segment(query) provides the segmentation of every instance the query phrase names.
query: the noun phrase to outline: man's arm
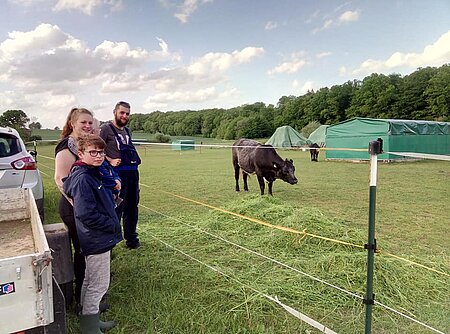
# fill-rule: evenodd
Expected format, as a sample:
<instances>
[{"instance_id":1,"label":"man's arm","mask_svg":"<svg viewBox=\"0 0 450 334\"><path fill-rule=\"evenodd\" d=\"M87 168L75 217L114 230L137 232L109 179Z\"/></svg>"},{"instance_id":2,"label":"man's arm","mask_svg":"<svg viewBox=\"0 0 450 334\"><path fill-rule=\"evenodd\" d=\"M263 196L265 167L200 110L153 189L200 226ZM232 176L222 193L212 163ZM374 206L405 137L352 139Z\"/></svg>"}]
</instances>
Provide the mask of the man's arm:
<instances>
[{"instance_id":1,"label":"man's arm","mask_svg":"<svg viewBox=\"0 0 450 334\"><path fill-rule=\"evenodd\" d=\"M100 136L105 142L108 148L112 145L116 145L116 140L114 134L113 134L111 129L109 123L105 123L101 128ZM113 158L107 155L106 155L105 159L107 159L111 166L115 167L120 165L122 159L118 158Z\"/></svg>"}]
</instances>

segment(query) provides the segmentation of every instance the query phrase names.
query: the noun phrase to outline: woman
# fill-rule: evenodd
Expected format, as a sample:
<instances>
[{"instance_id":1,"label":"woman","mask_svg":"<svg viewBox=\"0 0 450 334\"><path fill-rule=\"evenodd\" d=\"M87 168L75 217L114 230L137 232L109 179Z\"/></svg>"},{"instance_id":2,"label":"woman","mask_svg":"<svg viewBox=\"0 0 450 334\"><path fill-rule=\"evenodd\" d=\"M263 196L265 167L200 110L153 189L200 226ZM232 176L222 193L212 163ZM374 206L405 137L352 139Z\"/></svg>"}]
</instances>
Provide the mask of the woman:
<instances>
[{"instance_id":1,"label":"woman","mask_svg":"<svg viewBox=\"0 0 450 334\"><path fill-rule=\"evenodd\" d=\"M83 283L85 271L85 259L81 254L79 240L77 234L72 204L67 200L63 191L63 179L69 175L73 163L79 159L77 154L76 145L76 139L84 134L91 133L93 121L93 114L89 110L82 108L72 108L67 117L66 122L62 131L61 138L55 149L55 182L62 194L59 203L59 213L61 218L69 230L69 236L73 245L74 253L75 295L76 305L80 304L81 288ZM71 296L66 296L66 301L70 306L71 300Z\"/></svg>"}]
</instances>

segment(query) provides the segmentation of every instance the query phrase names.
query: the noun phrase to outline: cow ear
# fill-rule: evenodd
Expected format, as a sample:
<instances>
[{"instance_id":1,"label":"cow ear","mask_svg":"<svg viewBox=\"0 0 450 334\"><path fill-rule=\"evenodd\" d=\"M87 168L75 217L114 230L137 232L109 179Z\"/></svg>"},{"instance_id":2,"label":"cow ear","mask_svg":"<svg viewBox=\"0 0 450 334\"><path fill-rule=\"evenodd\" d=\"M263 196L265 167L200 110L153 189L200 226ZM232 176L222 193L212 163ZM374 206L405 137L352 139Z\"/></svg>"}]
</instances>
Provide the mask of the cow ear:
<instances>
[{"instance_id":1,"label":"cow ear","mask_svg":"<svg viewBox=\"0 0 450 334\"><path fill-rule=\"evenodd\" d=\"M292 163L293 163L293 160L292 159L288 160Z\"/></svg>"}]
</instances>

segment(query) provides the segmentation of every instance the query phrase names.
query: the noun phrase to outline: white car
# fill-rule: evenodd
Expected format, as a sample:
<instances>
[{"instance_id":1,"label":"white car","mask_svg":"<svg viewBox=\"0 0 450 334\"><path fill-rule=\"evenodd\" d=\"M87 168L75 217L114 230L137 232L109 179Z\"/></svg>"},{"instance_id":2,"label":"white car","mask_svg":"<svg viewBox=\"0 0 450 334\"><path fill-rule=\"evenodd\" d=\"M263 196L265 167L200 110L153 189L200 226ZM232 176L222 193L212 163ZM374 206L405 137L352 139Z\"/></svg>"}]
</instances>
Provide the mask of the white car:
<instances>
[{"instance_id":1,"label":"white car","mask_svg":"<svg viewBox=\"0 0 450 334\"><path fill-rule=\"evenodd\" d=\"M43 222L44 214L44 195L42 178L35 161L36 151L29 152L19 134L15 129L0 127L0 189L7 188L31 188L34 196L41 219Z\"/></svg>"}]
</instances>

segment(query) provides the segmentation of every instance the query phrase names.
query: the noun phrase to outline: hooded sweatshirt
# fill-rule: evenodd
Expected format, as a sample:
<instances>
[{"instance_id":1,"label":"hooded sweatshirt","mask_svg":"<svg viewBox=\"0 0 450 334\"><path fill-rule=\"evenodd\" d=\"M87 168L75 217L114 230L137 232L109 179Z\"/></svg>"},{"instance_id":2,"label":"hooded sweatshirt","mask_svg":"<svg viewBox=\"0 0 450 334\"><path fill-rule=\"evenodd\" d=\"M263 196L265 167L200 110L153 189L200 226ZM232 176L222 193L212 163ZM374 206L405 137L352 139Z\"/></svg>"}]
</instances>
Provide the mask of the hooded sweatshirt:
<instances>
[{"instance_id":1,"label":"hooded sweatshirt","mask_svg":"<svg viewBox=\"0 0 450 334\"><path fill-rule=\"evenodd\" d=\"M86 256L96 254L104 253L112 249L116 244L122 240L121 227L118 218L114 209L114 202L110 191L104 188L101 181L101 176L97 167L90 166L81 162L76 162L70 174L64 182L64 191L68 197L73 198L73 206L77 231L79 239L82 254Z\"/></svg>"}]
</instances>

